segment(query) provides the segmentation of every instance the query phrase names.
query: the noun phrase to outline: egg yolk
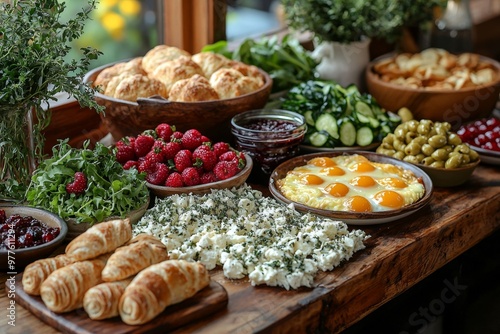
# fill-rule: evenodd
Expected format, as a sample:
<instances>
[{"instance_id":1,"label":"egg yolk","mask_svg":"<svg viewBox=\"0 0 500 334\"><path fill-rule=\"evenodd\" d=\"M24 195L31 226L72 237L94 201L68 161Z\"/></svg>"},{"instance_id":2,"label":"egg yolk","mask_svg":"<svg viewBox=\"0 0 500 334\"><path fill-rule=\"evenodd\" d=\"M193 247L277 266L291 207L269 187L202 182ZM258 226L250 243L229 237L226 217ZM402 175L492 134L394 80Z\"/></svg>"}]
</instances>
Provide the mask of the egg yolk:
<instances>
[{"instance_id":1,"label":"egg yolk","mask_svg":"<svg viewBox=\"0 0 500 334\"><path fill-rule=\"evenodd\" d=\"M301 179L302 183L309 185L318 185L323 183L324 181L322 178L316 175L312 174L305 174Z\"/></svg>"},{"instance_id":2,"label":"egg yolk","mask_svg":"<svg viewBox=\"0 0 500 334\"><path fill-rule=\"evenodd\" d=\"M374 179L372 177L363 175L362 176L358 176L353 178L350 183L355 186L364 187L370 187L375 185L376 183Z\"/></svg>"},{"instance_id":3,"label":"egg yolk","mask_svg":"<svg viewBox=\"0 0 500 334\"><path fill-rule=\"evenodd\" d=\"M325 189L331 196L338 197L343 197L349 192L349 188L344 184L335 182L328 185Z\"/></svg>"},{"instance_id":4,"label":"egg yolk","mask_svg":"<svg viewBox=\"0 0 500 334\"><path fill-rule=\"evenodd\" d=\"M345 174L345 172L342 168L335 166L333 167L329 167L321 169L320 173L326 173L326 175L331 176L340 176Z\"/></svg>"},{"instance_id":5,"label":"egg yolk","mask_svg":"<svg viewBox=\"0 0 500 334\"><path fill-rule=\"evenodd\" d=\"M374 200L378 203L383 206L388 207L395 209L401 208L404 204L404 198L399 194L393 191L387 190L386 190L378 192L374 197Z\"/></svg>"},{"instance_id":6,"label":"egg yolk","mask_svg":"<svg viewBox=\"0 0 500 334\"><path fill-rule=\"evenodd\" d=\"M375 170L375 168L371 163L367 162L360 162L358 163L357 163L351 167L351 170L355 172L361 172L359 173L366 172L370 172Z\"/></svg>"},{"instance_id":7,"label":"egg yolk","mask_svg":"<svg viewBox=\"0 0 500 334\"><path fill-rule=\"evenodd\" d=\"M405 188L408 186L406 182L398 178L392 177L387 177L379 180L379 183L384 186L389 186L395 188Z\"/></svg>"},{"instance_id":8,"label":"egg yolk","mask_svg":"<svg viewBox=\"0 0 500 334\"><path fill-rule=\"evenodd\" d=\"M344 205L348 211L361 212L371 212L372 208L370 202L365 198L361 196L353 196L346 201L345 200Z\"/></svg>"},{"instance_id":9,"label":"egg yolk","mask_svg":"<svg viewBox=\"0 0 500 334\"><path fill-rule=\"evenodd\" d=\"M335 161L327 157L318 157L310 160L309 163L318 167L329 167L336 166L336 165Z\"/></svg>"}]
</instances>

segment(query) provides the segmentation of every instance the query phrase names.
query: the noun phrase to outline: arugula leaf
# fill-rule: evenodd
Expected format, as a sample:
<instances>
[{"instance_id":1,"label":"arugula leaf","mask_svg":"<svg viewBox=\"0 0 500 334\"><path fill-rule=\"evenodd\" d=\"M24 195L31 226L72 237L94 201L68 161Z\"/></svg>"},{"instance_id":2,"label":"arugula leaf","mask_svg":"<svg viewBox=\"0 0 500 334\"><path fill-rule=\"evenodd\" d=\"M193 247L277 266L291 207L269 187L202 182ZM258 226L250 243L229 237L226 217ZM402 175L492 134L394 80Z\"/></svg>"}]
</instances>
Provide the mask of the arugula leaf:
<instances>
[{"instance_id":1,"label":"arugula leaf","mask_svg":"<svg viewBox=\"0 0 500 334\"><path fill-rule=\"evenodd\" d=\"M125 217L129 213L148 202L149 192L145 182L145 173L139 173L136 169L124 170L122 166L117 162L111 148L105 146L98 142L93 149L88 149L89 141L85 142L82 149L72 148L66 138L53 147L53 154L51 158L42 161L33 174L27 193L27 200L30 205L46 209L57 214L65 220L74 219L78 224L83 222L92 224L113 216ZM66 184L72 182L76 171L82 171L87 176L87 189L83 195L67 194L66 189Z\"/></svg>"}]
</instances>

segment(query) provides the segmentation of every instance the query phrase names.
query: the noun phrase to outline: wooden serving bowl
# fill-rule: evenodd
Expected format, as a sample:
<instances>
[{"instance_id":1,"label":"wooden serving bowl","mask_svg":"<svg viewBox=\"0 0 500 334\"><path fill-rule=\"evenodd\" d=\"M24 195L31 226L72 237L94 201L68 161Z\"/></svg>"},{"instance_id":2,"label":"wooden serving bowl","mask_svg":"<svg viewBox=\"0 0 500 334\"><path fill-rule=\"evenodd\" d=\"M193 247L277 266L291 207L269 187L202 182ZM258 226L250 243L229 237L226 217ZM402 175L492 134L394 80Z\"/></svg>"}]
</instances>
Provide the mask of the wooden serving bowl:
<instances>
[{"instance_id":1,"label":"wooden serving bowl","mask_svg":"<svg viewBox=\"0 0 500 334\"><path fill-rule=\"evenodd\" d=\"M30 216L51 227L60 227L60 234L54 239L47 243L40 245L27 248L15 249L10 250L6 249L0 250L0 270L12 272L20 271L30 263L43 258L49 257L64 240L68 231L67 223L60 217L53 213L39 208L17 205L0 205L0 209L5 211L7 217L17 214L24 217ZM14 267L10 267L11 263Z\"/></svg>"},{"instance_id":2,"label":"wooden serving bowl","mask_svg":"<svg viewBox=\"0 0 500 334\"><path fill-rule=\"evenodd\" d=\"M111 134L114 140L117 141L126 136L136 136L146 129L154 129L160 122L175 125L177 130L184 131L195 128L212 140L221 141L229 141L230 121L232 117L241 112L264 107L268 100L272 86L272 78L265 72L260 70L265 79L264 85L257 91L234 98L199 102L177 102L155 97L149 98L142 98L134 102L113 98L100 93L95 93L95 99L97 103L105 107L105 114L101 116L103 122ZM82 81L88 84L92 83L101 71L117 63L115 62L97 68L87 73Z\"/></svg>"},{"instance_id":3,"label":"wooden serving bowl","mask_svg":"<svg viewBox=\"0 0 500 334\"><path fill-rule=\"evenodd\" d=\"M475 169L479 164L480 160L468 164L458 168L451 169L441 168L437 168L428 166L421 164L415 165L420 168L427 174L428 174L432 181L434 186L439 187L453 187L461 185L468 181L473 173Z\"/></svg>"},{"instance_id":4,"label":"wooden serving bowl","mask_svg":"<svg viewBox=\"0 0 500 334\"><path fill-rule=\"evenodd\" d=\"M186 194L190 193L195 194L203 194L210 193L212 189L227 189L239 186L246 182L251 172L253 165L252 159L248 154L244 153L246 162L245 166L239 173L232 177L225 180L204 184L194 186L182 187L177 188L173 187L160 186L147 183L148 188L158 197L161 198L172 195L177 194Z\"/></svg>"},{"instance_id":5,"label":"wooden serving bowl","mask_svg":"<svg viewBox=\"0 0 500 334\"><path fill-rule=\"evenodd\" d=\"M411 88L392 83L384 82L373 69L375 64L393 56L393 53L379 57L368 64L366 71L366 80L368 92L372 95L381 106L387 110L397 112L401 107L406 107L413 113L415 120L426 119L436 121L447 122L452 125L452 129L456 130L465 123L469 121L486 117L491 114L494 109L500 93L500 63L492 59L484 57L480 57L481 60L493 64L498 73L495 81L489 84L475 87L469 87L457 90L450 90L425 88Z\"/></svg>"}]
</instances>

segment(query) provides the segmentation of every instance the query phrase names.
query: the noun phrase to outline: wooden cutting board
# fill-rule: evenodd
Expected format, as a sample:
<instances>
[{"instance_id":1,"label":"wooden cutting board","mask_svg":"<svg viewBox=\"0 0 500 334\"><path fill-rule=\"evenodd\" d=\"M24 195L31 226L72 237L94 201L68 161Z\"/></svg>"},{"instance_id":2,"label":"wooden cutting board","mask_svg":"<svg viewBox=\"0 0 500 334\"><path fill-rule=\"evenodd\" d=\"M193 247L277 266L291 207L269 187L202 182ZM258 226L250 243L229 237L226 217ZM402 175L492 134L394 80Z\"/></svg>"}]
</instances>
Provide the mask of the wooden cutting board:
<instances>
[{"instance_id":1,"label":"wooden cutting board","mask_svg":"<svg viewBox=\"0 0 500 334\"><path fill-rule=\"evenodd\" d=\"M223 309L227 306L228 296L224 287L215 281L211 281L210 285L198 292L195 296L180 303L167 307L164 312L151 321L145 324L137 326L128 325L122 322L119 317L103 320L91 320L83 309L79 309L68 313L60 314L55 313L47 309L39 296L32 296L24 292L22 285L22 277L23 273L16 275L15 284L16 293L15 298L16 302L31 312L43 321L53 327L65 333L77 334L110 333L116 334L121 333L140 333L158 331L163 333L181 327L186 324L192 322Z\"/></svg>"}]
</instances>

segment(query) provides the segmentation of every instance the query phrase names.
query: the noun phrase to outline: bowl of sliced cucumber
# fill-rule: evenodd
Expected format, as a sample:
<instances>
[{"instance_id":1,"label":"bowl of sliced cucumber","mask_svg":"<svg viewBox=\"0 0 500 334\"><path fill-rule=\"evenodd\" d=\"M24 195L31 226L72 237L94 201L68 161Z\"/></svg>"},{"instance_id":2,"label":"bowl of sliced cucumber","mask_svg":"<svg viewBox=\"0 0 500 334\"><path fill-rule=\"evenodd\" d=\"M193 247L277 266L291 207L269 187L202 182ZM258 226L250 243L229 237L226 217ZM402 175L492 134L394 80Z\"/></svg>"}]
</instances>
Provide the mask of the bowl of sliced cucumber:
<instances>
[{"instance_id":1,"label":"bowl of sliced cucumber","mask_svg":"<svg viewBox=\"0 0 500 334\"><path fill-rule=\"evenodd\" d=\"M401 118L397 114L384 110L371 95L361 93L355 85L344 87L332 81L318 81L305 82L292 88L284 98L280 108L296 112L304 116L308 129L301 147L309 151L352 150L367 150L374 149L387 134L392 132L401 122Z\"/></svg>"}]
</instances>

